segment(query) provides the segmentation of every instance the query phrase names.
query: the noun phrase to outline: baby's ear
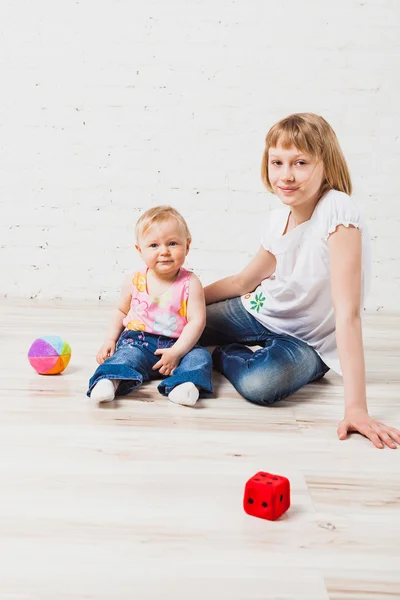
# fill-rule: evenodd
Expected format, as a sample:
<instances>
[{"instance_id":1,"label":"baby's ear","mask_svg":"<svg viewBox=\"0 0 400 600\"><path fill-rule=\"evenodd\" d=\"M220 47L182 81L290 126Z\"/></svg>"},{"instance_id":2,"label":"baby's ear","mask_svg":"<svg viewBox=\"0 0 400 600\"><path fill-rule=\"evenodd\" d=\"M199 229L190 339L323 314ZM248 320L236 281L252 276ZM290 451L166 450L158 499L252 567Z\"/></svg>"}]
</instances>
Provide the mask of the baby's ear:
<instances>
[{"instance_id":1,"label":"baby's ear","mask_svg":"<svg viewBox=\"0 0 400 600\"><path fill-rule=\"evenodd\" d=\"M191 242L192 241L191 238L189 238L187 239L186 248L186 254L188 254L190 248Z\"/></svg>"},{"instance_id":2,"label":"baby's ear","mask_svg":"<svg viewBox=\"0 0 400 600\"><path fill-rule=\"evenodd\" d=\"M141 255L141 250L139 245L135 244L135 248Z\"/></svg>"}]
</instances>

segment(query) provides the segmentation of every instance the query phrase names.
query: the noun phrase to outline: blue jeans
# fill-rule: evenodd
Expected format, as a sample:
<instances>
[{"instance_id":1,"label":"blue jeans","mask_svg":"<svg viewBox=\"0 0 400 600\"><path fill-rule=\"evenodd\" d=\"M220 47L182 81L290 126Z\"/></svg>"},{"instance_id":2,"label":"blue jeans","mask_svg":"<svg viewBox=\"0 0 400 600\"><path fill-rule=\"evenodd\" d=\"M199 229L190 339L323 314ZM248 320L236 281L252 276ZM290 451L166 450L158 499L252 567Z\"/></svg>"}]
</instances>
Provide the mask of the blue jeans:
<instances>
[{"instance_id":1,"label":"blue jeans","mask_svg":"<svg viewBox=\"0 0 400 600\"><path fill-rule=\"evenodd\" d=\"M207 306L207 324L199 343L203 345L219 345L213 352L213 362L215 369L221 373L231 382L238 392L248 400L259 405L270 405L292 394L307 384L322 378L329 369L313 348L298 339L288 335L273 333L256 320L243 306L240 298L233 298ZM263 348L253 351L246 346L258 345Z\"/></svg>"},{"instance_id":2,"label":"blue jeans","mask_svg":"<svg viewBox=\"0 0 400 600\"><path fill-rule=\"evenodd\" d=\"M99 366L90 380L87 395L90 396L91 389L102 379L119 379L120 383L116 392L117 397L126 395L145 381L164 377L159 372L151 369L162 357L153 353L159 348L170 348L178 340L164 336L128 330L124 330L119 338L114 355L107 359ZM197 345L183 357L180 363L171 376L165 377L158 386L159 393L166 396L176 386L185 382L191 382L200 388L200 394L212 392L211 378L212 374L212 361L210 353L205 349Z\"/></svg>"}]
</instances>

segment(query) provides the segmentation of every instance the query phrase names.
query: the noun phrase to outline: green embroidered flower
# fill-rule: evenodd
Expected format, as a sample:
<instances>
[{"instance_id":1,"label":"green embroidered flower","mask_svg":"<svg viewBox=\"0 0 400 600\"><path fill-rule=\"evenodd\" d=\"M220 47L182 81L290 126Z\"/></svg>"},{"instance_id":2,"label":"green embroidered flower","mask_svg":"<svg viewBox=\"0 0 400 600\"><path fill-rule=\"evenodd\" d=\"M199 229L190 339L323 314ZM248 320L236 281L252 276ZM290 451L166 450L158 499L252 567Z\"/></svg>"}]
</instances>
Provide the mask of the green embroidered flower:
<instances>
[{"instance_id":1,"label":"green embroidered flower","mask_svg":"<svg viewBox=\"0 0 400 600\"><path fill-rule=\"evenodd\" d=\"M255 300L251 300L250 303L252 306L249 308L258 312L263 305L266 299L263 295L261 291L260 294L256 294L255 296Z\"/></svg>"}]
</instances>

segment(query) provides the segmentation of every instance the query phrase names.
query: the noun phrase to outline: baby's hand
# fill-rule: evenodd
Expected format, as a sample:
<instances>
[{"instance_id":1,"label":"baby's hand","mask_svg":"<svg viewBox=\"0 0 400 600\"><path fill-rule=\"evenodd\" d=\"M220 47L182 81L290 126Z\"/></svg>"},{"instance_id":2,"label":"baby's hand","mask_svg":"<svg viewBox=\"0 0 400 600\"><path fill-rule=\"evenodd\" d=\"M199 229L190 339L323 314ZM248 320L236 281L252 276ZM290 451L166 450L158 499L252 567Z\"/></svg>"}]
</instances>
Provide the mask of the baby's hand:
<instances>
[{"instance_id":1,"label":"baby's hand","mask_svg":"<svg viewBox=\"0 0 400 600\"><path fill-rule=\"evenodd\" d=\"M113 355L115 351L116 346L116 342L113 340L107 340L101 347L98 352L96 358L97 361L100 365L104 363L105 360Z\"/></svg>"},{"instance_id":2,"label":"baby's hand","mask_svg":"<svg viewBox=\"0 0 400 600\"><path fill-rule=\"evenodd\" d=\"M153 366L153 370L159 370L160 374L167 376L172 374L174 369L180 364L181 356L177 354L173 347L171 348L157 349L154 354L157 355L162 355L160 360Z\"/></svg>"}]
</instances>

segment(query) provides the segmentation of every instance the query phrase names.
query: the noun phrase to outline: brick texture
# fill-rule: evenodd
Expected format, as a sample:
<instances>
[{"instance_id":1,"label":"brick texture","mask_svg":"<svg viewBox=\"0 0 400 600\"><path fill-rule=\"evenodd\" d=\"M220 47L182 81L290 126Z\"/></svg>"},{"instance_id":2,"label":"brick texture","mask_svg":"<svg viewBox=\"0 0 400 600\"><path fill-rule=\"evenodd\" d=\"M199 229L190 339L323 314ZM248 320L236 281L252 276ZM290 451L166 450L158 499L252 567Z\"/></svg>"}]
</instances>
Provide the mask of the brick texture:
<instances>
[{"instance_id":1,"label":"brick texture","mask_svg":"<svg viewBox=\"0 0 400 600\"><path fill-rule=\"evenodd\" d=\"M397 309L400 289L400 245L397 240L400 217L397 174L399 161L400 3L396 0L338 0L334 2L282 0L273 3L262 0L147 0L1 1L0 12L0 69L2 88L0 99L0 295L10 297L114 300L124 275L137 265L132 227L142 210L159 203L170 203L183 212L193 233L193 244L188 262L205 284L242 268L258 247L263 220L278 200L263 190L259 172L264 137L270 125L290 112L313 111L323 115L335 128L351 169L355 190L354 197L368 217L374 252L374 279L367 305L370 310Z\"/></svg>"}]
</instances>

